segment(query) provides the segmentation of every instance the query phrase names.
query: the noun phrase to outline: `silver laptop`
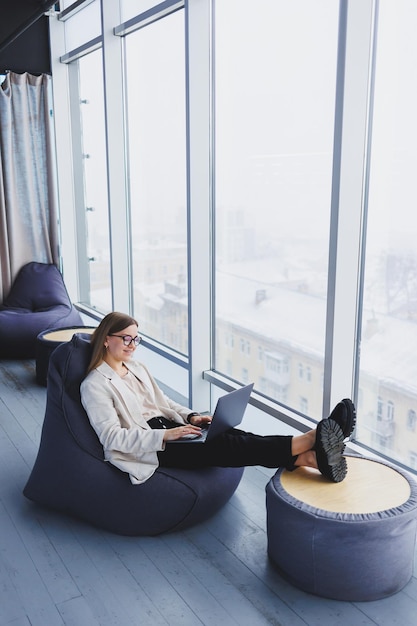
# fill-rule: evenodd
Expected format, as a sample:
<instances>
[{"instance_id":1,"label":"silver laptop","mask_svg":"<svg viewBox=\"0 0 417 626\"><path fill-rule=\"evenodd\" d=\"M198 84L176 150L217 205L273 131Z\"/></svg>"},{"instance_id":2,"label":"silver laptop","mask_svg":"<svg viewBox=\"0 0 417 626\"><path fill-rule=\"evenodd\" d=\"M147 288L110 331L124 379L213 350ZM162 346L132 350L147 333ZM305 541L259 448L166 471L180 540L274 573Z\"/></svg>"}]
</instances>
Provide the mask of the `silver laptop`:
<instances>
[{"instance_id":1,"label":"silver laptop","mask_svg":"<svg viewBox=\"0 0 417 626\"><path fill-rule=\"evenodd\" d=\"M211 423L201 429L201 435L196 435L186 436L176 440L169 441L166 443L204 443L211 440L216 436L240 424L243 418L254 385L253 383L228 393L218 399Z\"/></svg>"}]
</instances>

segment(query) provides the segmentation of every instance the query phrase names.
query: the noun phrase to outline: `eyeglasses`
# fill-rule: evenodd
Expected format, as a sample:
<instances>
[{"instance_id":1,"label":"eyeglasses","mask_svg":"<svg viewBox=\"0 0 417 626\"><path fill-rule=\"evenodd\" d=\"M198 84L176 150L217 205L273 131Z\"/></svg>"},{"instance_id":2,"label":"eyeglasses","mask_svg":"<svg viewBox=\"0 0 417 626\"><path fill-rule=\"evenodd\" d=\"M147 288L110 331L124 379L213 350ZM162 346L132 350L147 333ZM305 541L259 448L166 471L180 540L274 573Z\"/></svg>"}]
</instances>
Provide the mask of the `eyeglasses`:
<instances>
[{"instance_id":1,"label":"eyeglasses","mask_svg":"<svg viewBox=\"0 0 417 626\"><path fill-rule=\"evenodd\" d=\"M122 339L123 343L125 346L129 346L133 343L136 348L140 343L142 339L142 337L138 335L135 337L133 337L129 335L123 335L123 336L115 334L110 334L107 336L118 337Z\"/></svg>"}]
</instances>

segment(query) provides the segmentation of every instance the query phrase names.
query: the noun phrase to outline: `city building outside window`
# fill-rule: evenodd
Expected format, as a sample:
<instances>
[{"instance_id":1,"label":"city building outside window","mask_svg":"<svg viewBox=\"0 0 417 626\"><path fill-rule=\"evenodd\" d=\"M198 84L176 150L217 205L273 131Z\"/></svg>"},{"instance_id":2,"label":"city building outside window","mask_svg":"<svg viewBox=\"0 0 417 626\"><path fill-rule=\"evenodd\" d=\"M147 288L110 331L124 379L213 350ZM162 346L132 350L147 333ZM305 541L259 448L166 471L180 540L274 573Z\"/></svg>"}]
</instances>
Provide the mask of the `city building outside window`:
<instances>
[{"instance_id":1,"label":"city building outside window","mask_svg":"<svg viewBox=\"0 0 417 626\"><path fill-rule=\"evenodd\" d=\"M325 1L288 3L281 0L259 0L255 9L249 0L231 0L215 3L214 41L215 49L215 199L216 231L215 287L216 291L215 327L217 334L221 328L238 325L255 337L260 351L287 354L294 359L298 358L300 346L322 357L317 362L317 380L321 380L324 366L329 240L339 3ZM282 388L281 371L273 378L271 366L255 367L256 354L250 355L255 364L248 366L249 376L258 388L262 379L268 377L271 387ZM289 377L285 383L285 396L290 405L298 407L298 384ZM322 411L322 397L315 393L304 405L315 418ZM220 372L226 369L226 353L216 341L215 368Z\"/></svg>"},{"instance_id":2,"label":"city building outside window","mask_svg":"<svg viewBox=\"0 0 417 626\"><path fill-rule=\"evenodd\" d=\"M180 10L145 26L125 37L126 71L127 125L131 237L133 312L141 321L141 332L183 354L188 354L188 284L186 271L187 263L187 220L185 58L184 10Z\"/></svg>"}]
</instances>

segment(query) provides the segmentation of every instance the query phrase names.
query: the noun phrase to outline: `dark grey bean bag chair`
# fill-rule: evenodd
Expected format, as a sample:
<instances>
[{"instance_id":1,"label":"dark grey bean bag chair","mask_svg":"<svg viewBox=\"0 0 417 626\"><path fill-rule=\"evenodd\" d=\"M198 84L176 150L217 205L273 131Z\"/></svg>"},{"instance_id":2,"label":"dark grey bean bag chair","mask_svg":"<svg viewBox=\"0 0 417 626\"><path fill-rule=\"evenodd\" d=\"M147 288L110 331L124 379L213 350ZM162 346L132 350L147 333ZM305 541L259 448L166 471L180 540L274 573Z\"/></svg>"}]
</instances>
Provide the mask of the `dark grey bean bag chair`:
<instances>
[{"instance_id":1,"label":"dark grey bean bag chair","mask_svg":"<svg viewBox=\"0 0 417 626\"><path fill-rule=\"evenodd\" d=\"M159 468L153 476L141 485L133 485L128 475L104 460L102 447L80 402L80 384L84 376L90 357L90 335L76 333L70 342L58 346L52 354L49 365L47 392L47 404L39 451L34 467L24 490L24 495L35 502L82 519L94 525L115 533L125 535L155 535L169 531L183 529L207 519L222 507L230 498L239 484L243 472L242 468L213 468L190 470Z\"/></svg>"},{"instance_id":2,"label":"dark grey bean bag chair","mask_svg":"<svg viewBox=\"0 0 417 626\"><path fill-rule=\"evenodd\" d=\"M60 272L54 264L31 262L22 267L13 284L10 292L0 307L0 358L10 358L15 359L36 358L36 342L38 334L44 330L72 326L84 326L80 315L71 302Z\"/></svg>"}]
</instances>

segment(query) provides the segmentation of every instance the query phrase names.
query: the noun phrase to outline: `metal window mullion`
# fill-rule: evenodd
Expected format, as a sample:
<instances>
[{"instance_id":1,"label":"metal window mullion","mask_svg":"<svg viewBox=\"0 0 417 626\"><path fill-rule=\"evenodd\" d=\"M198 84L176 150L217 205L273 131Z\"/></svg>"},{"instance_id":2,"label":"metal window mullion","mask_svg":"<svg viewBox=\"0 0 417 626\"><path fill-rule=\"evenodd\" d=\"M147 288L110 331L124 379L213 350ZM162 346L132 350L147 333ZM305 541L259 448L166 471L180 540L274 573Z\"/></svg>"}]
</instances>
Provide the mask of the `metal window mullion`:
<instances>
[{"instance_id":1,"label":"metal window mullion","mask_svg":"<svg viewBox=\"0 0 417 626\"><path fill-rule=\"evenodd\" d=\"M212 197L211 174L212 143L211 130L211 35L211 0L194 0L186 3L186 54L187 76L186 80L187 98L187 121L188 135L187 139L188 205L188 273L189 295L189 387L190 405L199 410L210 406L210 385L204 381L202 375L203 371L211 368L211 343L212 339L211 326L211 235Z\"/></svg>"},{"instance_id":2,"label":"metal window mullion","mask_svg":"<svg viewBox=\"0 0 417 626\"><path fill-rule=\"evenodd\" d=\"M74 190L74 208L76 223L76 244L79 290L79 300L83 303L90 303L90 293L89 266L87 246L88 239L86 215L85 188L85 175L83 158L82 131L81 122L80 105L81 95L79 91L79 69L78 62L76 61L68 66L69 96L70 100L72 152L73 158Z\"/></svg>"},{"instance_id":3,"label":"metal window mullion","mask_svg":"<svg viewBox=\"0 0 417 626\"><path fill-rule=\"evenodd\" d=\"M82 182L75 180L72 158L71 118L69 92L68 67L59 62L60 55L65 49L65 39L64 24L59 22L55 16L49 16L50 37L53 102L54 116L57 177L59 210L61 255L63 259L63 269L66 287L73 301L79 301L79 289L77 259L77 246L75 204L75 188Z\"/></svg>"},{"instance_id":4,"label":"metal window mullion","mask_svg":"<svg viewBox=\"0 0 417 626\"><path fill-rule=\"evenodd\" d=\"M184 8L185 0L165 0L165 1L156 5L124 23L119 25L113 29L114 35L119 36L124 36L164 17L180 9Z\"/></svg>"},{"instance_id":5,"label":"metal window mullion","mask_svg":"<svg viewBox=\"0 0 417 626\"><path fill-rule=\"evenodd\" d=\"M374 0L341 0L341 37L345 37L344 55L339 58L338 70L343 76L343 83L338 91L336 101L335 153L334 163L329 263L329 273L323 413L327 414L331 406L343 397L353 396L356 358L358 347L358 300L363 214L365 169L367 144L367 129L369 98L369 79L371 60Z\"/></svg>"},{"instance_id":6,"label":"metal window mullion","mask_svg":"<svg viewBox=\"0 0 417 626\"><path fill-rule=\"evenodd\" d=\"M367 136L367 150L365 163L363 212L362 235L360 266L358 300L358 321L357 336L358 348L356 352L354 375L354 397L358 400L359 387L360 351L363 313L364 291L365 265L366 236L368 216L371 150L372 136L374 99L375 90L376 55L377 39L379 4L379 0L374 0L373 27L372 48L370 53L371 61L371 65L369 85L368 129Z\"/></svg>"},{"instance_id":7,"label":"metal window mullion","mask_svg":"<svg viewBox=\"0 0 417 626\"><path fill-rule=\"evenodd\" d=\"M58 14L58 19L63 22L64 22L74 16L75 14L84 9L90 4L91 4L97 0L77 0L69 6Z\"/></svg>"},{"instance_id":8,"label":"metal window mullion","mask_svg":"<svg viewBox=\"0 0 417 626\"><path fill-rule=\"evenodd\" d=\"M107 177L109 210L113 308L127 313L131 311L131 274L130 251L130 224L128 216L128 194L126 182L125 119L124 91L123 84L124 62L121 40L113 35L113 24L120 22L119 3L101 0L103 45L103 66L107 164Z\"/></svg>"},{"instance_id":9,"label":"metal window mullion","mask_svg":"<svg viewBox=\"0 0 417 626\"><path fill-rule=\"evenodd\" d=\"M61 63L69 63L98 49L102 46L102 42L103 40L101 34L93 39L83 44L75 49L68 52L62 55L59 59Z\"/></svg>"}]
</instances>

